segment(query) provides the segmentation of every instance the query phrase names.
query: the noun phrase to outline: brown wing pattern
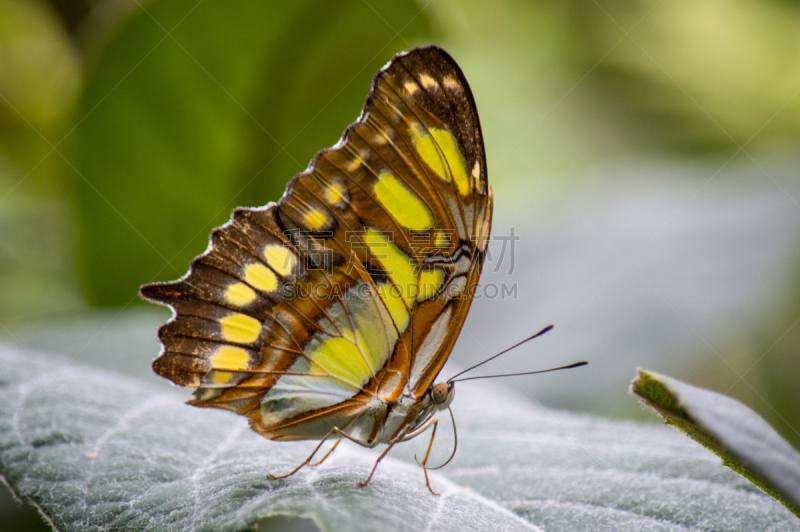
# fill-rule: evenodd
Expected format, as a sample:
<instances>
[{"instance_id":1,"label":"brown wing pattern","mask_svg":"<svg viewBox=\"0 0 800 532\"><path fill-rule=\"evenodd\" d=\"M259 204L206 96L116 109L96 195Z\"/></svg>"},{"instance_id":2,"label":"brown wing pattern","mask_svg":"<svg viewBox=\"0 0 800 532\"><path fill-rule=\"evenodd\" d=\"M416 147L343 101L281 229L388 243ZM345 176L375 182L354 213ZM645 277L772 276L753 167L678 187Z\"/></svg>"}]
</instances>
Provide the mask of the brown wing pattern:
<instances>
[{"instance_id":1,"label":"brown wing pattern","mask_svg":"<svg viewBox=\"0 0 800 532\"><path fill-rule=\"evenodd\" d=\"M483 263L491 222L492 195L487 183L485 155L477 111L468 84L453 58L434 45L398 55L376 75L360 119L347 128L339 144L317 154L306 171L292 178L280 202L258 209L236 209L230 222L212 233L210 249L193 261L189 273L181 280L142 287L144 298L173 307L175 317L158 331L164 349L153 365L156 372L180 385L198 387L192 404L230 409L248 416L255 431L274 439L319 438L335 425L345 429L378 403L395 401L407 386L418 398L426 392L449 355L466 316ZM377 414L372 421L351 430L375 434L381 419Z\"/></svg>"}]
</instances>

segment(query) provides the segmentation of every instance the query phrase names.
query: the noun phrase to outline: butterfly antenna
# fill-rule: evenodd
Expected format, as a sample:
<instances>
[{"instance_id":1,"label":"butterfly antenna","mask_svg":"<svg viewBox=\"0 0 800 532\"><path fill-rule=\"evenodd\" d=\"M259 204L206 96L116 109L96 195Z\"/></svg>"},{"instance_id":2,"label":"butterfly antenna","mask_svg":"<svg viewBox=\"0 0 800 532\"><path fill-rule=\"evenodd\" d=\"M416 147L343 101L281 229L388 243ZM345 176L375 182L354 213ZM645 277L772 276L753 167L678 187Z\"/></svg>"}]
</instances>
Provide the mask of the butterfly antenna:
<instances>
[{"instance_id":1,"label":"butterfly antenna","mask_svg":"<svg viewBox=\"0 0 800 532\"><path fill-rule=\"evenodd\" d=\"M489 358L460 372L446 381L448 384L455 381L454 380L458 377L480 366L489 362L514 349L548 332L553 329L553 325L549 325L537 333L523 340L512 346Z\"/></svg>"},{"instance_id":2,"label":"butterfly antenna","mask_svg":"<svg viewBox=\"0 0 800 532\"><path fill-rule=\"evenodd\" d=\"M506 377L526 375L530 375L574 368L587 365L587 360L560 367L536 371L515 373L491 375L468 377L455 380L451 379L449 382L461 382L469 380L483 379L486 378Z\"/></svg>"}]
</instances>

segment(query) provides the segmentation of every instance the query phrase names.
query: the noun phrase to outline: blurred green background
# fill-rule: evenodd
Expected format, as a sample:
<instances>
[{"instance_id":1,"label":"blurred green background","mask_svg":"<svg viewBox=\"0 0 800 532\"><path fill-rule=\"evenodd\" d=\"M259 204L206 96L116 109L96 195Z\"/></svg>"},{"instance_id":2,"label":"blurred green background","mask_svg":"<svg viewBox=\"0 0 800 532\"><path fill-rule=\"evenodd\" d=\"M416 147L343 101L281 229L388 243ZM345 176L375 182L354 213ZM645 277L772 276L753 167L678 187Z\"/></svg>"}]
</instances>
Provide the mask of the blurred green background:
<instances>
[{"instance_id":1,"label":"blurred green background","mask_svg":"<svg viewBox=\"0 0 800 532\"><path fill-rule=\"evenodd\" d=\"M92 316L106 325L141 304L136 293L141 283L178 278L207 244L210 230L226 221L233 207L261 205L279 199L290 176L304 169L317 149L332 145L359 113L373 74L396 53L420 44L439 43L457 59L470 82L481 114L495 199L495 234L519 234L512 265L487 265L487 281L518 285L518 299L479 299L455 352L456 365L476 361L552 321L558 331L542 346L508 359L501 368L513 372L587 357L590 369L549 381L514 380L520 391L547 405L616 417L649 418L624 391L637 365L645 366L744 400L798 447L800 443L800 294L799 290L800 199L800 2L789 0L602 0L481 2L476 0L247 2L236 0L0 0L0 335L9 343L67 327L72 320ZM35 516L17 514L20 528L38 526ZM502 242L492 242L496 263Z\"/></svg>"}]
</instances>

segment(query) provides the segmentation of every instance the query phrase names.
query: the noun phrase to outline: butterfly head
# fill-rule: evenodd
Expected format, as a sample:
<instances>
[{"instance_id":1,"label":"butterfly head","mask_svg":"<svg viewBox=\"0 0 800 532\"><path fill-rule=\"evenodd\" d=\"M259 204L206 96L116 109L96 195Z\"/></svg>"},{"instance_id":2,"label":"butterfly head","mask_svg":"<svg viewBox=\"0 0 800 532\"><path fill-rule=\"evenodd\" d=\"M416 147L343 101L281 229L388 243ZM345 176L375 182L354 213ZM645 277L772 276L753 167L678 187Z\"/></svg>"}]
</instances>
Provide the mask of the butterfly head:
<instances>
[{"instance_id":1,"label":"butterfly head","mask_svg":"<svg viewBox=\"0 0 800 532\"><path fill-rule=\"evenodd\" d=\"M436 384L432 387L430 392L432 404L436 410L444 410L450 405L454 397L455 390L453 382L447 383L441 382Z\"/></svg>"}]
</instances>

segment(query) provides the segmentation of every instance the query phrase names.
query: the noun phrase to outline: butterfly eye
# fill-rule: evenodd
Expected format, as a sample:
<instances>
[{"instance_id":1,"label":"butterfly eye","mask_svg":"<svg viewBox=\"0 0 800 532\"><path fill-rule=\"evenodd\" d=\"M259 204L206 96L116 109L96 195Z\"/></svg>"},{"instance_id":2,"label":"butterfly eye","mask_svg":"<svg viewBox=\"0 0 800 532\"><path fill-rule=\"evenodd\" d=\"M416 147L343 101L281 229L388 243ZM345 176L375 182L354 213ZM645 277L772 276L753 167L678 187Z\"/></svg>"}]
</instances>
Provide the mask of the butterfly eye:
<instances>
[{"instance_id":1,"label":"butterfly eye","mask_svg":"<svg viewBox=\"0 0 800 532\"><path fill-rule=\"evenodd\" d=\"M437 383L432 389L431 393L434 404L441 404L445 403L448 397L449 393L448 386L444 383Z\"/></svg>"}]
</instances>

